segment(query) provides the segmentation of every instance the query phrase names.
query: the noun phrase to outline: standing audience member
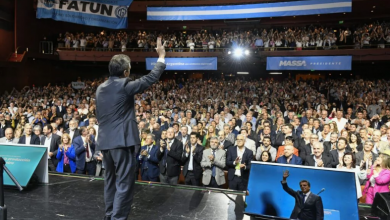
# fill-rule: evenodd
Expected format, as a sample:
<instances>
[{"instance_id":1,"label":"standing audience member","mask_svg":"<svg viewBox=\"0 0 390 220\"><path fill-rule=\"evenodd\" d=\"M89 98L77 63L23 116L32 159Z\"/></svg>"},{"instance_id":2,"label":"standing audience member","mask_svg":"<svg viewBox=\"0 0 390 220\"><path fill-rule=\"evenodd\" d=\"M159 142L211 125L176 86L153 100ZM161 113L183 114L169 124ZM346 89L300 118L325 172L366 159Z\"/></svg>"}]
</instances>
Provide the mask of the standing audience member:
<instances>
[{"instance_id":1,"label":"standing audience member","mask_svg":"<svg viewBox=\"0 0 390 220\"><path fill-rule=\"evenodd\" d=\"M76 137L73 141L73 145L75 149L76 157L76 168L77 168L76 172L79 174L95 175L96 171L96 164L93 158L93 155L95 151L95 141L93 136L89 135L88 131L86 127L81 127L80 130L81 135Z\"/></svg>"},{"instance_id":2,"label":"standing audience member","mask_svg":"<svg viewBox=\"0 0 390 220\"><path fill-rule=\"evenodd\" d=\"M224 169L226 165L226 154L225 150L218 148L218 140L215 136L210 139L210 148L203 151L201 165L204 170L203 172L202 183L207 187L220 188L224 183L225 185L225 180Z\"/></svg>"},{"instance_id":3,"label":"standing audience member","mask_svg":"<svg viewBox=\"0 0 390 220\"><path fill-rule=\"evenodd\" d=\"M32 125L30 124L26 124L24 128L25 135L24 135L19 138L19 140L18 144L35 145L40 145L40 138L33 133L32 132Z\"/></svg>"},{"instance_id":4,"label":"standing audience member","mask_svg":"<svg viewBox=\"0 0 390 220\"><path fill-rule=\"evenodd\" d=\"M185 179L185 183L186 185L190 185L199 186L202 177L202 173L203 171L201 165L202 157L204 148L202 145L198 144L197 143L198 140L197 133L192 132L190 136L190 140L185 147L185 153L184 151L185 156L183 170L183 175Z\"/></svg>"},{"instance_id":5,"label":"standing audience member","mask_svg":"<svg viewBox=\"0 0 390 220\"><path fill-rule=\"evenodd\" d=\"M55 171L58 163L57 156L59 146L61 143L61 137L57 135L52 133L52 128L50 124L48 124L44 126L43 131L44 135L41 139L41 145L44 145L48 150L48 160L49 171Z\"/></svg>"},{"instance_id":6,"label":"standing audience member","mask_svg":"<svg viewBox=\"0 0 390 220\"><path fill-rule=\"evenodd\" d=\"M145 141L145 145L141 147L140 152L139 159L141 166L140 165L141 173L141 180L143 181L147 181L158 182L159 170L159 166L158 168L159 161L157 155L158 150L159 150L158 146L154 145L153 143L155 138L153 134L148 134Z\"/></svg>"},{"instance_id":7,"label":"standing audience member","mask_svg":"<svg viewBox=\"0 0 390 220\"><path fill-rule=\"evenodd\" d=\"M71 140L69 134L64 134L61 138L61 143L57 152L56 158L58 162L56 170L57 172L66 173L75 173L76 171L76 161L75 150L72 144L71 145Z\"/></svg>"}]
</instances>

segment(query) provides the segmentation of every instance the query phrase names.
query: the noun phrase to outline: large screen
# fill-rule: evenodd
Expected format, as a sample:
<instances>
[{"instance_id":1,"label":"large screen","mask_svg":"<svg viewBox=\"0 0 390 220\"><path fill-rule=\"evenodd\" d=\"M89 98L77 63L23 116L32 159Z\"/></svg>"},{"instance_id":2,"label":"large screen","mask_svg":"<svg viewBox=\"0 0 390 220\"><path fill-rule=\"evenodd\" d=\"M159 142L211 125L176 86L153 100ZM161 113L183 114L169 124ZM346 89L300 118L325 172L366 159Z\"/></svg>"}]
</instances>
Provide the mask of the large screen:
<instances>
[{"instance_id":1,"label":"large screen","mask_svg":"<svg viewBox=\"0 0 390 220\"><path fill-rule=\"evenodd\" d=\"M359 220L355 177L355 173L350 171L344 171L328 168L319 168L280 164L270 163L252 162L248 186L249 196L246 197L247 206L244 212L260 215L275 216L285 218L289 218L294 207L295 203L295 199L283 190L281 182L283 178L284 171L289 170L289 175L287 182L289 187L295 190L300 190L299 183L302 180L308 180L311 185L311 193L318 194L322 189L326 189L320 195L322 199L324 210L325 220Z\"/></svg>"}]
</instances>

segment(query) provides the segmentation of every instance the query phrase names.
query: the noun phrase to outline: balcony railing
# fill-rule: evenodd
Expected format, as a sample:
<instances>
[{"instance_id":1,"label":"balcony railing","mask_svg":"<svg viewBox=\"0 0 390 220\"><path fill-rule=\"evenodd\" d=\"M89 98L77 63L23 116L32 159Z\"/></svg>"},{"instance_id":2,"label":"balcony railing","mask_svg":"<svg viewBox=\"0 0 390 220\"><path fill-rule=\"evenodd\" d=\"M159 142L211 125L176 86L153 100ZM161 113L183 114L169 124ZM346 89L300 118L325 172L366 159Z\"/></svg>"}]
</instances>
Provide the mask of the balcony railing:
<instances>
[{"instance_id":1,"label":"balcony railing","mask_svg":"<svg viewBox=\"0 0 390 220\"><path fill-rule=\"evenodd\" d=\"M344 45L322 46L304 47L298 48L300 47L283 47L285 46L277 47L255 47L247 48L243 47L242 50L248 50L252 52L271 51L290 51L325 50L348 50L355 49L353 50L360 49L379 49L390 48L390 44L369 44L367 45ZM89 51L112 52L152 52L155 50L152 48L113 48L103 47L99 48L93 47L81 47L75 48L71 47L69 48L61 47L56 50L65 51ZM235 48L216 48L212 49L206 48L195 48L193 51L186 47L187 48L166 48L167 53L168 52L214 52L219 53L224 52L228 53L229 51L234 52Z\"/></svg>"}]
</instances>

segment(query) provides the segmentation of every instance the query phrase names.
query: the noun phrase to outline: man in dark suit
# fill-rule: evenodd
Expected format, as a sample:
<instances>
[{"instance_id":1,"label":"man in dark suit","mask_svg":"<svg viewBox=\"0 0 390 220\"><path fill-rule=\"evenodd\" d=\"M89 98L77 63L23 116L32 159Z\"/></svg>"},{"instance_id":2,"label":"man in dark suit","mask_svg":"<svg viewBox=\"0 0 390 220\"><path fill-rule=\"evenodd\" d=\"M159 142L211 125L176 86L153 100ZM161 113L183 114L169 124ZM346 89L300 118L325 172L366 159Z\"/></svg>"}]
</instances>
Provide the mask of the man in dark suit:
<instances>
[{"instance_id":1,"label":"man in dark suit","mask_svg":"<svg viewBox=\"0 0 390 220\"><path fill-rule=\"evenodd\" d=\"M66 114L66 106L63 106L61 102L61 100L57 100L56 103L56 108L57 116L63 117L64 114ZM66 102L66 100L63 101Z\"/></svg>"},{"instance_id":2,"label":"man in dark suit","mask_svg":"<svg viewBox=\"0 0 390 220\"><path fill-rule=\"evenodd\" d=\"M179 140L175 138L174 128L169 128L167 131L167 140L165 143L161 142L160 145L160 149L157 153L158 158L160 162L159 164L160 170L160 182L170 184L177 184L180 173L180 168L182 163L183 151L183 144Z\"/></svg>"},{"instance_id":3,"label":"man in dark suit","mask_svg":"<svg viewBox=\"0 0 390 220\"><path fill-rule=\"evenodd\" d=\"M291 124L284 124L282 128L282 132L277 134L275 140L275 141L273 146L277 149L281 146L285 144L285 137L290 136L294 139L294 147L298 149L299 147L299 143L298 136L297 136L292 132L293 130L293 125Z\"/></svg>"},{"instance_id":4,"label":"man in dark suit","mask_svg":"<svg viewBox=\"0 0 390 220\"><path fill-rule=\"evenodd\" d=\"M324 220L324 212L322 200L320 196L313 194L310 190L310 183L306 180L300 180L300 186L301 190L295 191L293 189L289 188L286 180L289 175L289 171L285 171L283 175L283 181L281 182L284 190L293 197L295 198L295 205L291 215L289 219L312 220Z\"/></svg>"},{"instance_id":5,"label":"man in dark suit","mask_svg":"<svg viewBox=\"0 0 390 220\"><path fill-rule=\"evenodd\" d=\"M337 148L338 149L331 150L330 153L332 161L331 163L333 168L336 168L339 163L342 159L343 155L348 152L351 152L351 150L348 146L347 148L347 139L340 137L338 141Z\"/></svg>"},{"instance_id":6,"label":"man in dark suit","mask_svg":"<svg viewBox=\"0 0 390 220\"><path fill-rule=\"evenodd\" d=\"M185 183L186 185L190 185L199 186L202 175L203 170L201 166L201 164L203 153L204 147L201 145L197 144L197 133L192 132L190 136L190 143L185 146L185 160L183 168L183 174L185 178Z\"/></svg>"},{"instance_id":7,"label":"man in dark suit","mask_svg":"<svg viewBox=\"0 0 390 220\"><path fill-rule=\"evenodd\" d=\"M56 159L57 153L58 148L61 143L61 137L57 135L52 133L53 129L51 125L49 124L48 124L43 127L43 131L44 135L41 139L40 143L48 148L48 153L49 159L48 163L49 171L56 171L58 160Z\"/></svg>"},{"instance_id":8,"label":"man in dark suit","mask_svg":"<svg viewBox=\"0 0 390 220\"><path fill-rule=\"evenodd\" d=\"M159 170L159 161L157 155L158 150L159 152L159 147L152 144L155 140L155 138L153 134L148 134L145 141L145 146L142 146L139 158L139 160L141 164L141 180L143 181L147 181L158 182Z\"/></svg>"},{"instance_id":9,"label":"man in dark suit","mask_svg":"<svg viewBox=\"0 0 390 220\"><path fill-rule=\"evenodd\" d=\"M338 135L336 132L332 132L330 136L330 141L325 141L323 145L324 147L324 152L327 156L331 158L330 151L333 150L337 149Z\"/></svg>"},{"instance_id":10,"label":"man in dark suit","mask_svg":"<svg viewBox=\"0 0 390 220\"><path fill-rule=\"evenodd\" d=\"M69 123L69 127L66 131L65 129L65 133L69 134L72 140L72 143L73 141L76 137L80 136L80 130L76 127L78 127L78 121L72 119Z\"/></svg>"},{"instance_id":11,"label":"man in dark suit","mask_svg":"<svg viewBox=\"0 0 390 220\"><path fill-rule=\"evenodd\" d=\"M234 147L234 144L228 140L227 140L224 130L223 132L222 130L218 132L218 136L219 146L218 146L219 148L227 151L229 147Z\"/></svg>"},{"instance_id":12,"label":"man in dark suit","mask_svg":"<svg viewBox=\"0 0 390 220\"><path fill-rule=\"evenodd\" d=\"M304 165L308 166L319 167L326 167L330 168L332 167L331 162L331 158L327 157L323 152L324 151L323 146L321 142L316 141L316 142L313 143L313 155L307 155L304 161Z\"/></svg>"},{"instance_id":13,"label":"man in dark suit","mask_svg":"<svg viewBox=\"0 0 390 220\"><path fill-rule=\"evenodd\" d=\"M184 146L188 144L190 140L190 135L188 135L188 127L184 125L184 126L181 127L180 130L179 134L177 135L176 139L178 139L183 145Z\"/></svg>"},{"instance_id":14,"label":"man in dark suit","mask_svg":"<svg viewBox=\"0 0 390 220\"><path fill-rule=\"evenodd\" d=\"M32 125L30 124L26 124L24 128L25 135L21 136L19 140L18 144L37 145L40 145L40 141L39 137L32 132Z\"/></svg>"},{"instance_id":15,"label":"man in dark suit","mask_svg":"<svg viewBox=\"0 0 390 220\"><path fill-rule=\"evenodd\" d=\"M125 55L115 55L111 60L109 64L110 78L99 86L96 93L96 114L99 125L99 132L97 143L97 149L102 151L104 158L103 162L105 169L105 207L106 219L126 219L130 212L134 193L135 183L135 156L139 150L140 140L135 116L134 101L134 95L145 90L158 80L165 69L165 49L161 42L161 38L157 38L157 48L156 48L159 58L151 73L132 82L128 76L130 73L130 58ZM119 78L124 76L126 78ZM120 187L118 190L116 186Z\"/></svg>"},{"instance_id":16,"label":"man in dark suit","mask_svg":"<svg viewBox=\"0 0 390 220\"><path fill-rule=\"evenodd\" d=\"M0 138L4 137L5 135L5 130L9 127L12 127L8 125L10 124L7 124L5 118L4 114L1 114L0 112Z\"/></svg>"},{"instance_id":17,"label":"man in dark suit","mask_svg":"<svg viewBox=\"0 0 390 220\"><path fill-rule=\"evenodd\" d=\"M88 130L85 126L80 128L81 135L75 138L73 142L74 148L75 148L76 160L76 173L81 174L95 175L96 171L96 163L93 158L93 156L95 152L95 138L93 135L89 135Z\"/></svg>"},{"instance_id":18,"label":"man in dark suit","mask_svg":"<svg viewBox=\"0 0 390 220\"><path fill-rule=\"evenodd\" d=\"M241 135L237 135L237 146L229 148L227 152L226 166L228 167L228 171L229 189L234 190L246 191L249 178L249 173L251 165L251 162L253 158L253 152L245 147L245 136ZM237 166L240 169L236 169Z\"/></svg>"},{"instance_id":19,"label":"man in dark suit","mask_svg":"<svg viewBox=\"0 0 390 220\"><path fill-rule=\"evenodd\" d=\"M282 156L277 159L277 163L290 164L298 165L302 165L302 162L301 158L295 155L294 154L294 147L291 145L286 145L284 149L284 155Z\"/></svg>"}]
</instances>

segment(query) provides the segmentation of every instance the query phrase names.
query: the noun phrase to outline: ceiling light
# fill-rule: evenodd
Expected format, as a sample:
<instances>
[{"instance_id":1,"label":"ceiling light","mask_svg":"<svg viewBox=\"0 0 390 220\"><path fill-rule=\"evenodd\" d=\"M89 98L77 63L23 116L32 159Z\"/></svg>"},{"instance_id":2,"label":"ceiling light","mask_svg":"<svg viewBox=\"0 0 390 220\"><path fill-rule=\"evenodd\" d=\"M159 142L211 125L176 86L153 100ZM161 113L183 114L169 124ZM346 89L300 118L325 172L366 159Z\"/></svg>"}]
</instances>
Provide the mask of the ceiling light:
<instances>
[{"instance_id":1,"label":"ceiling light","mask_svg":"<svg viewBox=\"0 0 390 220\"><path fill-rule=\"evenodd\" d=\"M228 52L229 56L231 53L230 49Z\"/></svg>"},{"instance_id":2,"label":"ceiling light","mask_svg":"<svg viewBox=\"0 0 390 220\"><path fill-rule=\"evenodd\" d=\"M250 73L248 72L237 72L237 74L244 75L248 75Z\"/></svg>"},{"instance_id":3,"label":"ceiling light","mask_svg":"<svg viewBox=\"0 0 390 220\"><path fill-rule=\"evenodd\" d=\"M245 50L245 55L249 55L249 50Z\"/></svg>"},{"instance_id":4,"label":"ceiling light","mask_svg":"<svg viewBox=\"0 0 390 220\"><path fill-rule=\"evenodd\" d=\"M283 73L281 72L271 72L268 74L275 75L281 75Z\"/></svg>"},{"instance_id":5,"label":"ceiling light","mask_svg":"<svg viewBox=\"0 0 390 220\"><path fill-rule=\"evenodd\" d=\"M242 56L243 52L242 49L239 48L234 51L234 55L239 57Z\"/></svg>"}]
</instances>

